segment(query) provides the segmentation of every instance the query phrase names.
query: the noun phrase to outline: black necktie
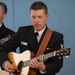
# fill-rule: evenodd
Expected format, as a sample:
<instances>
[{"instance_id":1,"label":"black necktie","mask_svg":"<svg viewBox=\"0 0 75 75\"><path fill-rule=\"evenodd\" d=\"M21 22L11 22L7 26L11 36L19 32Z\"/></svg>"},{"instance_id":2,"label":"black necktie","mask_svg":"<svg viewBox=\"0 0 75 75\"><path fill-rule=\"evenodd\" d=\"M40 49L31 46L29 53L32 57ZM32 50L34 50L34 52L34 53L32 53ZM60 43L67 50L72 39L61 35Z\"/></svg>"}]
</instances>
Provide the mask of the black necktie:
<instances>
[{"instance_id":1,"label":"black necktie","mask_svg":"<svg viewBox=\"0 0 75 75\"><path fill-rule=\"evenodd\" d=\"M35 34L35 38L36 37L40 34L37 32L33 33Z\"/></svg>"},{"instance_id":2,"label":"black necktie","mask_svg":"<svg viewBox=\"0 0 75 75\"><path fill-rule=\"evenodd\" d=\"M36 46L38 43L37 36L40 34L37 32L33 33L35 34L36 42Z\"/></svg>"}]
</instances>

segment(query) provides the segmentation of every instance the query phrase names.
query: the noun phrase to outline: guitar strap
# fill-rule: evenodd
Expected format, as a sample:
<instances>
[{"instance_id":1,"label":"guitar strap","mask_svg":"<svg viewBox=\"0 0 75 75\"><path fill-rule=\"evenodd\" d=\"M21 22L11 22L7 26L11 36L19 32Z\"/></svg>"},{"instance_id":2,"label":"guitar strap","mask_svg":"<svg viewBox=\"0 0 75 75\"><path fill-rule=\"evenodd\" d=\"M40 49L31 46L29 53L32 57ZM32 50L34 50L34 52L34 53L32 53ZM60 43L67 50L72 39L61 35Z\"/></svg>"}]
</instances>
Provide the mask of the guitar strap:
<instances>
[{"instance_id":1,"label":"guitar strap","mask_svg":"<svg viewBox=\"0 0 75 75\"><path fill-rule=\"evenodd\" d=\"M52 30L48 28L45 34L40 46L38 52L37 51L36 57L40 55L42 55L45 50L48 43L51 37L53 31ZM37 73L36 69L30 67L28 75L37 75Z\"/></svg>"},{"instance_id":2,"label":"guitar strap","mask_svg":"<svg viewBox=\"0 0 75 75\"><path fill-rule=\"evenodd\" d=\"M37 56L42 55L44 52L49 41L51 37L53 31L52 30L48 28L45 34L40 46L38 51L36 55Z\"/></svg>"},{"instance_id":3,"label":"guitar strap","mask_svg":"<svg viewBox=\"0 0 75 75\"><path fill-rule=\"evenodd\" d=\"M36 55L36 57L40 55L42 55L45 50L48 43L51 37L53 31L52 30L48 28L45 34L40 46ZM28 75L37 75L37 73L36 69L30 67Z\"/></svg>"}]
</instances>

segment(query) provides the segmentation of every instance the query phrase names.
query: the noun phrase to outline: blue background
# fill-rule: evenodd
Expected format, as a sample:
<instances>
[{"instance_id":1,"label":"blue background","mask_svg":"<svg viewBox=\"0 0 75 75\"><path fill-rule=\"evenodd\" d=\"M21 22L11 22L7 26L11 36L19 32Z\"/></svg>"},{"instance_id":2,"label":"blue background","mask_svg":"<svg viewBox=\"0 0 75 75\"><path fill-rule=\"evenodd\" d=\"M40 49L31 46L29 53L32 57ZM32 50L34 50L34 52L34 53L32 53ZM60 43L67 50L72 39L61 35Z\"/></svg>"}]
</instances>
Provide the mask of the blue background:
<instances>
[{"instance_id":1,"label":"blue background","mask_svg":"<svg viewBox=\"0 0 75 75\"><path fill-rule=\"evenodd\" d=\"M49 18L47 22L48 27L56 31L63 33L64 37L64 47L70 47L71 49L70 57L68 59L64 58L64 62L63 67L57 75L75 75L75 58L74 60L75 52L75 48L74 50L75 42L75 0L38 0L40 1L42 1L48 6ZM31 23L30 18L30 12L29 8L31 4L35 1L37 1L37 0L0 0L0 1L4 2L7 6L8 8L8 12L6 18L4 20L5 25L11 29L15 31L17 31L19 26L23 26L32 24Z\"/></svg>"}]
</instances>

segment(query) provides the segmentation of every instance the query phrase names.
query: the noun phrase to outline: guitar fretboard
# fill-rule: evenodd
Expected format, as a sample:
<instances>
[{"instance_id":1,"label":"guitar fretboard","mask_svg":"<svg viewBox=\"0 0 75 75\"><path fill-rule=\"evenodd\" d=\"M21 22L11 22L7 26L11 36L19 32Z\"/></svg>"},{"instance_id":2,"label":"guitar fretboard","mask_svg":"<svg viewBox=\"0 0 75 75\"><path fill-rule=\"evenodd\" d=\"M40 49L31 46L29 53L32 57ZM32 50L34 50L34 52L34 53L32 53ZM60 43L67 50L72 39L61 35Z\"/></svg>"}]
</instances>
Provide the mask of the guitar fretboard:
<instances>
[{"instance_id":1,"label":"guitar fretboard","mask_svg":"<svg viewBox=\"0 0 75 75\"><path fill-rule=\"evenodd\" d=\"M55 56L56 52L55 51L44 55L43 60L44 58L44 61L49 58Z\"/></svg>"},{"instance_id":2,"label":"guitar fretboard","mask_svg":"<svg viewBox=\"0 0 75 75\"><path fill-rule=\"evenodd\" d=\"M23 67L25 67L29 65L27 64L31 61L29 60L25 61L24 60Z\"/></svg>"},{"instance_id":3,"label":"guitar fretboard","mask_svg":"<svg viewBox=\"0 0 75 75\"><path fill-rule=\"evenodd\" d=\"M55 51L47 54L42 55L38 57L35 58L40 61L44 61L51 57L55 56ZM23 62L23 67L25 67L29 65L27 64L31 61L29 60Z\"/></svg>"}]
</instances>

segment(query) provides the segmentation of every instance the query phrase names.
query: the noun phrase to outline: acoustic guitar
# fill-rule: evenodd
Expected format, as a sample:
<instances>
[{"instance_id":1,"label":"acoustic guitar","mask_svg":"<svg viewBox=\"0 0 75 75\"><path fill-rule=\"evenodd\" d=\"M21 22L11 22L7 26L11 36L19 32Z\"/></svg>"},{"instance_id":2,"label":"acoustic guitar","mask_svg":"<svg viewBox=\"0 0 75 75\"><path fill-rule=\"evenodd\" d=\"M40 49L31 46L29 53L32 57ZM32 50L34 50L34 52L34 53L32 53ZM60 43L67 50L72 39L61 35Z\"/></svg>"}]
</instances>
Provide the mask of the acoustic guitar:
<instances>
[{"instance_id":1,"label":"acoustic guitar","mask_svg":"<svg viewBox=\"0 0 75 75\"><path fill-rule=\"evenodd\" d=\"M28 66L28 62L29 63L31 59L31 54L33 59L34 56L36 55L28 50L27 50L25 51L24 52L19 54L14 52L9 52L8 55L10 61L11 61L17 72L21 72L20 73L19 75L37 75L33 73L35 72L30 72L34 74L29 74L29 71L30 67ZM61 49L53 52L49 52L51 53L40 55L42 56L34 57L39 61L45 61L49 58L53 57L58 56L60 60L62 57L66 57L70 55L70 48L63 48ZM2 74L5 75L6 75L6 74ZM0 74L1 75L1 71ZM9 72L8 74L9 75ZM16 73L16 75L17 75L17 74Z\"/></svg>"}]
</instances>

